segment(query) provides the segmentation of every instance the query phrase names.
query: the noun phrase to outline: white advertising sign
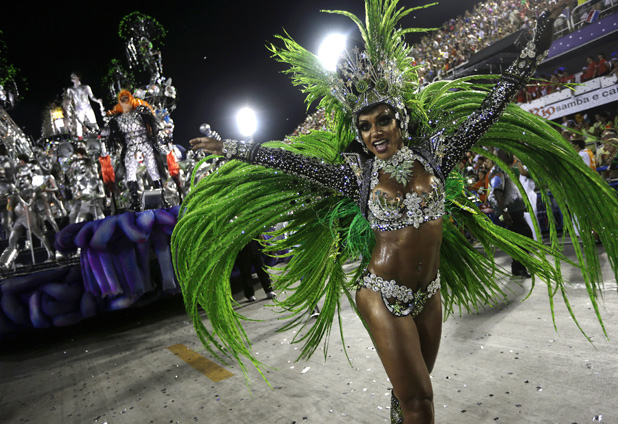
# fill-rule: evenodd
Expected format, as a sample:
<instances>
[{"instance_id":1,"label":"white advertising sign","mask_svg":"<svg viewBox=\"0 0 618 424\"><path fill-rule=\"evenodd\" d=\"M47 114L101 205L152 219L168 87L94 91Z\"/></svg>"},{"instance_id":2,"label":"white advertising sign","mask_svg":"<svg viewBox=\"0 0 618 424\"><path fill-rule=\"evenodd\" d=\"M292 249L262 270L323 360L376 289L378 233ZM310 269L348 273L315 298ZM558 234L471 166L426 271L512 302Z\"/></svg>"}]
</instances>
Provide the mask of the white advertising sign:
<instances>
[{"instance_id":1,"label":"white advertising sign","mask_svg":"<svg viewBox=\"0 0 618 424\"><path fill-rule=\"evenodd\" d=\"M618 85L614 85L602 87L579 94L575 93L570 97L551 104L543 103L537 101L529 103L520 104L521 108L549 120L553 120L559 118L609 103L618 101Z\"/></svg>"}]
</instances>

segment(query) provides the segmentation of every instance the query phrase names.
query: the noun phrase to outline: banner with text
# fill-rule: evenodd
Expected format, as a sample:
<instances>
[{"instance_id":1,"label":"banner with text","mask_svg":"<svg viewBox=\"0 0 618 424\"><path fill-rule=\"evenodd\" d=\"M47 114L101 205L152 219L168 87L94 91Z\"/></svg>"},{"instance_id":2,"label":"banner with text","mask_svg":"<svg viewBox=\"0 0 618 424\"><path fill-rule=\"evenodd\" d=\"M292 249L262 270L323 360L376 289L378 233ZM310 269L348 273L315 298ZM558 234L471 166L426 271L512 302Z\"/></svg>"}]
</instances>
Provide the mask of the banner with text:
<instances>
[{"instance_id":1,"label":"banner with text","mask_svg":"<svg viewBox=\"0 0 618 424\"><path fill-rule=\"evenodd\" d=\"M618 84L613 86L600 88L596 90L577 95L550 105L539 107L529 104L519 104L523 109L549 120L553 120L572 114L613 102L618 101Z\"/></svg>"}]
</instances>

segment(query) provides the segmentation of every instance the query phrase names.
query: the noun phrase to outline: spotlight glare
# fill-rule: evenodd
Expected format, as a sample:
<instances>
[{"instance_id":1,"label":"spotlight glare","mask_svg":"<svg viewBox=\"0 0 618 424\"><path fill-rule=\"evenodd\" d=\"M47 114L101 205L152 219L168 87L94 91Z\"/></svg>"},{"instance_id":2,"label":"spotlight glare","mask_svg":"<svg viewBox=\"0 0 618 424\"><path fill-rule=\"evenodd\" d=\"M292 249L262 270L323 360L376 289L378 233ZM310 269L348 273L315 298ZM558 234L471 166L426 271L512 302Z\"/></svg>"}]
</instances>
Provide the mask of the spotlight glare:
<instances>
[{"instance_id":1,"label":"spotlight glare","mask_svg":"<svg viewBox=\"0 0 618 424\"><path fill-rule=\"evenodd\" d=\"M246 107L237 112L236 119L237 125L241 135L250 137L256 132L257 128L257 119L255 113L252 109Z\"/></svg>"},{"instance_id":2,"label":"spotlight glare","mask_svg":"<svg viewBox=\"0 0 618 424\"><path fill-rule=\"evenodd\" d=\"M336 71L337 62L346 47L347 37L341 34L331 34L324 39L318 51L318 56L324 68L329 71Z\"/></svg>"}]
</instances>

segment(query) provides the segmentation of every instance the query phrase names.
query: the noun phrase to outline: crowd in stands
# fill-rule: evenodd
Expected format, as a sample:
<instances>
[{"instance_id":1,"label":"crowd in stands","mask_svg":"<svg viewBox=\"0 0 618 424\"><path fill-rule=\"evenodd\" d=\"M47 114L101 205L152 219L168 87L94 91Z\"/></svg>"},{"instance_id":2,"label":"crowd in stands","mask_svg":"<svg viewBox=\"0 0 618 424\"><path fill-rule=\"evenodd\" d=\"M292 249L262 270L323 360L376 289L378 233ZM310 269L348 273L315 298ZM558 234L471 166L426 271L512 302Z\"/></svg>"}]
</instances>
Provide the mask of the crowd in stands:
<instances>
[{"instance_id":1,"label":"crowd in stands","mask_svg":"<svg viewBox=\"0 0 618 424\"><path fill-rule=\"evenodd\" d=\"M581 72L574 74L567 71L563 66L550 75L540 75L535 83L528 84L525 90L520 90L516 96L517 103L526 103L537 99L560 90L567 84L582 83L589 81L598 77L618 75L618 56L615 56L608 60L605 53L597 53L596 57L591 55L586 58L586 65L582 67Z\"/></svg>"},{"instance_id":2,"label":"crowd in stands","mask_svg":"<svg viewBox=\"0 0 618 424\"><path fill-rule=\"evenodd\" d=\"M419 68L419 74L424 82L430 82L445 76L448 71L467 61L472 55L489 46L495 42L523 28L531 30L535 24L537 14L549 7L550 0L497 0L477 3L472 10L467 10L464 15L450 20L439 29L430 33L422 38L413 48L411 54Z\"/></svg>"},{"instance_id":3,"label":"crowd in stands","mask_svg":"<svg viewBox=\"0 0 618 424\"><path fill-rule=\"evenodd\" d=\"M307 116L304 122L299 125L293 132L291 135L285 137L285 141L289 141L291 137L308 134L310 131L319 130L327 130L327 124L326 115L324 109L319 109L313 113Z\"/></svg>"},{"instance_id":4,"label":"crowd in stands","mask_svg":"<svg viewBox=\"0 0 618 424\"><path fill-rule=\"evenodd\" d=\"M412 49L411 55L418 68L419 76L424 84L445 77L449 70L467 62L471 56L507 36L512 34L521 29L532 30L535 24L537 15L550 6L551 0L494 0L477 3L472 10L467 10L464 15L451 19L440 28L423 37ZM608 0L590 0L590 9L604 9ZM573 0L573 4L566 10L574 10L582 1ZM559 19L556 26L565 25L566 19Z\"/></svg>"},{"instance_id":5,"label":"crowd in stands","mask_svg":"<svg viewBox=\"0 0 618 424\"><path fill-rule=\"evenodd\" d=\"M616 72L618 69L613 63L608 61L604 53L599 53L597 56L597 60L591 56L586 57L587 65L583 67L582 71L582 75L580 77L580 82L588 81L601 76L605 76L609 75L612 71ZM618 58L612 58L614 62L618 61Z\"/></svg>"},{"instance_id":6,"label":"crowd in stands","mask_svg":"<svg viewBox=\"0 0 618 424\"><path fill-rule=\"evenodd\" d=\"M580 113L562 118L561 133L564 138L572 143L582 158L592 169L597 171L601 176L609 181L614 182L618 179L618 108L613 114L608 110L602 110L590 115ZM488 190L489 180L486 157L469 151L459 164L458 171L469 181L468 189L476 195L480 204L485 203Z\"/></svg>"},{"instance_id":7,"label":"crowd in stands","mask_svg":"<svg viewBox=\"0 0 618 424\"><path fill-rule=\"evenodd\" d=\"M591 167L601 173L602 176L607 179L613 179L618 178L618 110L613 114L607 110L603 110L593 114L592 118L587 114L582 114L578 113L573 116L567 116L562 118L562 125L565 129L561 132L566 139L585 144L584 149L589 151L593 156Z\"/></svg>"}]
</instances>

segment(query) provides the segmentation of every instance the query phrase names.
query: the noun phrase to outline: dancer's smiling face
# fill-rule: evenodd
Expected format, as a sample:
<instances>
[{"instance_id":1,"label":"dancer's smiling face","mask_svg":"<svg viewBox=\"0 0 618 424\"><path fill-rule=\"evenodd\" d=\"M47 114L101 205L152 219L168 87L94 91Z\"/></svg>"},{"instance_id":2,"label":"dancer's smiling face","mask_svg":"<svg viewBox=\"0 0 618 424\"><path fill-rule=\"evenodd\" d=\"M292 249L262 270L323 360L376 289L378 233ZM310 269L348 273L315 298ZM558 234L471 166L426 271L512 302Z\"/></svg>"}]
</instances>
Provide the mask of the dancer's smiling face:
<instances>
[{"instance_id":1,"label":"dancer's smiling face","mask_svg":"<svg viewBox=\"0 0 618 424\"><path fill-rule=\"evenodd\" d=\"M395 117L395 113L389 105L385 104L380 105L360 113L358 117L358 129L367 148L377 157L384 160L389 158L397 152L403 145L403 140L398 122Z\"/></svg>"}]
</instances>

